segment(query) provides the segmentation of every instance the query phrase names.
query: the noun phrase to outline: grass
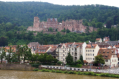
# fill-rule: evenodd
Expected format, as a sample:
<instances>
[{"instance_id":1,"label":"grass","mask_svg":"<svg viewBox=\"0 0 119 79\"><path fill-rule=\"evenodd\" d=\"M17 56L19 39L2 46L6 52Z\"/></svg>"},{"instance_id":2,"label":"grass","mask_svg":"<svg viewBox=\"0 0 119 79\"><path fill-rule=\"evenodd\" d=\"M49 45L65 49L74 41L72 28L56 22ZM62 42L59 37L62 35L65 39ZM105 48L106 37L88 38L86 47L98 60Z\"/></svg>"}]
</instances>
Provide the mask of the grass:
<instances>
[{"instance_id":1,"label":"grass","mask_svg":"<svg viewBox=\"0 0 119 79\"><path fill-rule=\"evenodd\" d=\"M72 74L85 75L97 76L108 77L119 78L119 75L112 74L106 73L99 73L89 72L85 72L77 71L79 72L73 71L69 71L65 70L67 71L60 70L56 70L52 69L53 70L45 69L40 70L36 68L36 69L33 70L35 71L48 72L59 73Z\"/></svg>"}]
</instances>

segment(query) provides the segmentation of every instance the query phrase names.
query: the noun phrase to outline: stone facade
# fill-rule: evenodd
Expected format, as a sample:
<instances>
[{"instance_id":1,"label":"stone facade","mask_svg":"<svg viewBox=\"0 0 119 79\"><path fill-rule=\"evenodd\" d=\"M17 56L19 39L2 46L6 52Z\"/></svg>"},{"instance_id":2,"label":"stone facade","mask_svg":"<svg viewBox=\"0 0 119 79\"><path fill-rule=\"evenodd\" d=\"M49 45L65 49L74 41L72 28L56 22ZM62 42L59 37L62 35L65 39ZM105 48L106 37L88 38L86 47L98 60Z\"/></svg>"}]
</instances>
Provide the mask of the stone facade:
<instances>
[{"instance_id":1,"label":"stone facade","mask_svg":"<svg viewBox=\"0 0 119 79\"><path fill-rule=\"evenodd\" d=\"M64 29L64 28L67 29L68 29L72 32L78 32L80 33L85 32L83 33L87 32L85 31L87 27L88 26L85 26L81 23L84 21L80 20L75 20L69 19L71 20L62 21L62 23L59 23L57 19L58 18L49 18L48 17L47 22L42 21L44 22L40 22L39 18L38 17L34 17L34 21L33 26L34 27L30 26L26 29L29 31L36 31L41 32L42 31L47 32L50 27L53 28L54 31L57 31L55 30L60 31ZM91 27L89 27L89 32L92 32L94 30L95 31L98 29Z\"/></svg>"}]
</instances>

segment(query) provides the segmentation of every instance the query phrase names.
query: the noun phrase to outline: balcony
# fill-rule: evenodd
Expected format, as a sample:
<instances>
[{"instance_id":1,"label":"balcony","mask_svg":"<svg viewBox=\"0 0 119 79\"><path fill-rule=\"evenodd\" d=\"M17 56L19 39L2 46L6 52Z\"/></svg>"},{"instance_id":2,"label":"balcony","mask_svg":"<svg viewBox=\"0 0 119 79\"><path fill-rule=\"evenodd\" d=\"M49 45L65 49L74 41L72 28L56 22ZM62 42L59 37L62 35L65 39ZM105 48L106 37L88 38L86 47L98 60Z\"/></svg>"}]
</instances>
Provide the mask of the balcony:
<instances>
[{"instance_id":1,"label":"balcony","mask_svg":"<svg viewBox=\"0 0 119 79\"><path fill-rule=\"evenodd\" d=\"M77 56L77 53L75 53L75 56Z\"/></svg>"}]
</instances>

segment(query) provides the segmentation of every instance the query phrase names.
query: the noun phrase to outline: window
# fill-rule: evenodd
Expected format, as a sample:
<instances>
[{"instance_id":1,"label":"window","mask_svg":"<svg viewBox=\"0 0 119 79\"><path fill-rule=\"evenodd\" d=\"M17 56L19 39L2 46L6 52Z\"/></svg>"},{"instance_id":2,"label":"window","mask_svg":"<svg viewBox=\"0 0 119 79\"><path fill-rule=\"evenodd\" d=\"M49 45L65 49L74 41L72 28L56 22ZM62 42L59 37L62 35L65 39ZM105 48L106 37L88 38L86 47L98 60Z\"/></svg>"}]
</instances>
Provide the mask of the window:
<instances>
[{"instance_id":1,"label":"window","mask_svg":"<svg viewBox=\"0 0 119 79\"><path fill-rule=\"evenodd\" d=\"M72 49L73 51L73 48Z\"/></svg>"},{"instance_id":2,"label":"window","mask_svg":"<svg viewBox=\"0 0 119 79\"><path fill-rule=\"evenodd\" d=\"M105 53L104 51L103 53Z\"/></svg>"},{"instance_id":3,"label":"window","mask_svg":"<svg viewBox=\"0 0 119 79\"><path fill-rule=\"evenodd\" d=\"M73 56L73 51L72 54Z\"/></svg>"},{"instance_id":4,"label":"window","mask_svg":"<svg viewBox=\"0 0 119 79\"><path fill-rule=\"evenodd\" d=\"M94 57L94 54L93 55Z\"/></svg>"},{"instance_id":5,"label":"window","mask_svg":"<svg viewBox=\"0 0 119 79\"><path fill-rule=\"evenodd\" d=\"M107 53L109 53L108 51Z\"/></svg>"},{"instance_id":6,"label":"window","mask_svg":"<svg viewBox=\"0 0 119 79\"><path fill-rule=\"evenodd\" d=\"M87 53L87 50L86 51Z\"/></svg>"},{"instance_id":7,"label":"window","mask_svg":"<svg viewBox=\"0 0 119 79\"><path fill-rule=\"evenodd\" d=\"M107 62L108 62L108 60L104 60Z\"/></svg>"},{"instance_id":8,"label":"window","mask_svg":"<svg viewBox=\"0 0 119 79\"><path fill-rule=\"evenodd\" d=\"M93 51L94 53L94 50Z\"/></svg>"},{"instance_id":9,"label":"window","mask_svg":"<svg viewBox=\"0 0 119 79\"><path fill-rule=\"evenodd\" d=\"M93 59L94 61L94 58Z\"/></svg>"}]
</instances>

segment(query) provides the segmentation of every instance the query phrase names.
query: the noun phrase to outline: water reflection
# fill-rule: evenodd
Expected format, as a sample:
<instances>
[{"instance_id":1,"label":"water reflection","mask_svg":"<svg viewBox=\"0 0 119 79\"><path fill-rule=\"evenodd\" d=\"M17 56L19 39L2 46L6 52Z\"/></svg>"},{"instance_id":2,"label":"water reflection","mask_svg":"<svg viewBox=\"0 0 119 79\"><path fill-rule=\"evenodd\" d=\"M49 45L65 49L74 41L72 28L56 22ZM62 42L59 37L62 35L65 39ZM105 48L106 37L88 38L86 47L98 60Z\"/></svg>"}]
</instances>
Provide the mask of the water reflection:
<instances>
[{"instance_id":1,"label":"water reflection","mask_svg":"<svg viewBox=\"0 0 119 79\"><path fill-rule=\"evenodd\" d=\"M6 70L0 70L0 79L118 79L116 78L103 77L93 76L80 75L66 74L56 73L44 72L30 71L20 71Z\"/></svg>"}]
</instances>

